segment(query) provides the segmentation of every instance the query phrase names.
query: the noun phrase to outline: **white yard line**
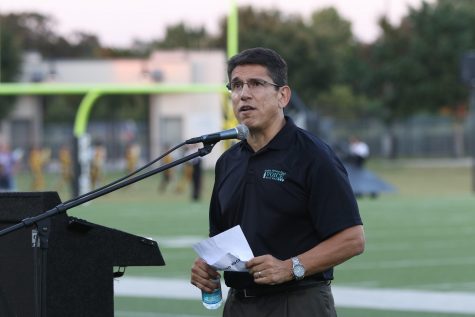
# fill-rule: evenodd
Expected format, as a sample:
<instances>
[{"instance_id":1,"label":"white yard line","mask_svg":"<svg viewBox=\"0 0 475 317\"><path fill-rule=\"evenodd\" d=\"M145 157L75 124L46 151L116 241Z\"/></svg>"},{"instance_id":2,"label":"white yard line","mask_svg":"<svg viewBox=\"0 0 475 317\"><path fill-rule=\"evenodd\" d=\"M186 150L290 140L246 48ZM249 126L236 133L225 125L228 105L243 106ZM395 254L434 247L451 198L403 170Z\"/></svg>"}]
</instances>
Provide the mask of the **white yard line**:
<instances>
[{"instance_id":1,"label":"white yard line","mask_svg":"<svg viewBox=\"0 0 475 317\"><path fill-rule=\"evenodd\" d=\"M433 312L444 313L475 314L475 293L457 292L442 292L413 290L395 289L370 289L350 287L333 287L335 300L337 307L367 308L374 309L404 311Z\"/></svg>"},{"instance_id":2,"label":"white yard line","mask_svg":"<svg viewBox=\"0 0 475 317\"><path fill-rule=\"evenodd\" d=\"M386 261L380 261L371 263L367 262L353 262L347 265L343 263L345 270L355 270L392 269L424 267L456 266L475 265L475 256L466 256L464 257L445 258L441 258L433 259L435 258L421 259L406 259Z\"/></svg>"},{"instance_id":3,"label":"white yard line","mask_svg":"<svg viewBox=\"0 0 475 317\"><path fill-rule=\"evenodd\" d=\"M463 292L441 292L395 289L359 288L355 287L333 286L333 290L335 301L337 307L362 308L388 310L467 314L475 315L475 293ZM163 278L124 277L115 281L114 286L116 296L130 297L140 297L178 299L199 300L200 296L199 290L190 284L189 281L181 279ZM223 295L226 296L228 291L227 287L223 284Z\"/></svg>"},{"instance_id":4,"label":"white yard line","mask_svg":"<svg viewBox=\"0 0 475 317\"><path fill-rule=\"evenodd\" d=\"M158 242L159 246L159 247L170 248L191 248L195 243L208 238L205 236L181 236L167 237L152 236L151 239Z\"/></svg>"}]
</instances>

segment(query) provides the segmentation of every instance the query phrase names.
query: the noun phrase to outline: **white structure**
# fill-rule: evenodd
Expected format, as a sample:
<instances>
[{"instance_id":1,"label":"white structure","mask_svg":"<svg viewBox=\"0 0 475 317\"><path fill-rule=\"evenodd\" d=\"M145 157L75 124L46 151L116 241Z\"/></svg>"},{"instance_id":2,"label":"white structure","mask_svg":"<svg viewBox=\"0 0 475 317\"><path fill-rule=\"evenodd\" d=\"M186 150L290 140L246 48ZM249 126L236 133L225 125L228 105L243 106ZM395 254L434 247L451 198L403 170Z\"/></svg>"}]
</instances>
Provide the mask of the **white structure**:
<instances>
[{"instance_id":1,"label":"white structure","mask_svg":"<svg viewBox=\"0 0 475 317\"><path fill-rule=\"evenodd\" d=\"M88 83L86 84L105 83L135 84L140 83L192 84L197 83L222 84L226 83L226 60L225 53L221 51L197 51L172 50L155 52L147 59L72 60L63 60L45 61L37 54L26 54L20 82ZM175 145L189 138L219 131L223 129L222 107L223 97L220 93L199 93L197 94L167 94L150 96L150 127L149 146L152 159L164 152L166 145ZM2 126L0 132L12 145L27 146L42 142L42 96L23 96L18 99L16 108ZM211 167L222 151L222 145L218 143L215 149L204 160L205 167Z\"/></svg>"},{"instance_id":2,"label":"white structure","mask_svg":"<svg viewBox=\"0 0 475 317\"><path fill-rule=\"evenodd\" d=\"M167 145L174 145L184 140L201 135L216 132L223 129L223 118L221 106L223 99L222 94L210 93L198 93L194 94L167 94L151 96L150 126L151 156L155 157L164 152ZM166 51L154 53L151 57L148 66L152 74L160 74L162 82L174 84L206 84L225 83L226 65L225 54L220 51ZM218 143L212 153L206 157L204 162L207 167L212 166L222 151L221 143Z\"/></svg>"}]
</instances>

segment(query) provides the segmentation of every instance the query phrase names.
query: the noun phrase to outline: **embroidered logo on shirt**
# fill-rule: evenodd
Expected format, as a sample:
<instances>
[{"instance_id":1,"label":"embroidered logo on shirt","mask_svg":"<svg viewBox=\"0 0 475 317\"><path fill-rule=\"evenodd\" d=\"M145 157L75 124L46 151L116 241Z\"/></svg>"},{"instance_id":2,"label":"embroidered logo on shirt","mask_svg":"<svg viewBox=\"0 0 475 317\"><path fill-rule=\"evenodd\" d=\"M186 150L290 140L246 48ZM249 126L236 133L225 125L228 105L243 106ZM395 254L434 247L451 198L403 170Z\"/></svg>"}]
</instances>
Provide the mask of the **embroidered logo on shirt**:
<instances>
[{"instance_id":1,"label":"embroidered logo on shirt","mask_svg":"<svg viewBox=\"0 0 475 317\"><path fill-rule=\"evenodd\" d=\"M282 171L269 169L264 170L263 179L267 179L282 182L284 182L286 173Z\"/></svg>"}]
</instances>

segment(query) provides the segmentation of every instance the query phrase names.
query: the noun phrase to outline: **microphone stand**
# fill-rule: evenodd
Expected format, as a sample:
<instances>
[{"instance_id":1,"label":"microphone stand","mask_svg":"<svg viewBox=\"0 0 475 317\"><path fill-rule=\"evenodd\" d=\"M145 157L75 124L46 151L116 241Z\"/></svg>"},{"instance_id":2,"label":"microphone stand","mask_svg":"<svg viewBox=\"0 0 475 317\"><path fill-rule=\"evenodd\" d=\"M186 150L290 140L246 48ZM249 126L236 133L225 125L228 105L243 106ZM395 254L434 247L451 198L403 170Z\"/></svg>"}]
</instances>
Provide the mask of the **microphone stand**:
<instances>
[{"instance_id":1,"label":"microphone stand","mask_svg":"<svg viewBox=\"0 0 475 317\"><path fill-rule=\"evenodd\" d=\"M6 228L0 231L0 237L9 233L34 224L42 220L64 212L67 210L107 194L116 190L132 184L168 169L176 166L199 156L203 157L211 152L216 142L212 143L203 143L204 147L199 149L195 152L182 158L142 174L136 176L118 183L112 183L112 185L104 187L103 189L85 194L77 198L61 204L36 216L23 219L21 222Z\"/></svg>"}]
</instances>

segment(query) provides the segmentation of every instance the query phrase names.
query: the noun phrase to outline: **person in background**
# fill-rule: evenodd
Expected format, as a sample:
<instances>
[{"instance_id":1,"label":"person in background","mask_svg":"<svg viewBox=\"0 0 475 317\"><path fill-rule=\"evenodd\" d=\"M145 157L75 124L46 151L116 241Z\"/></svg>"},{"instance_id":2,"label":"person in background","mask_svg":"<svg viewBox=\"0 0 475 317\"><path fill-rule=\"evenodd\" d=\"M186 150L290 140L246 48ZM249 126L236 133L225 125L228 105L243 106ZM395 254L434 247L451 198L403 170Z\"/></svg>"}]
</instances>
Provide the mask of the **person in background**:
<instances>
[{"instance_id":1,"label":"person in background","mask_svg":"<svg viewBox=\"0 0 475 317\"><path fill-rule=\"evenodd\" d=\"M0 143L0 191L14 191L16 188L15 184L14 175L17 169L19 160L10 150L9 145L5 143Z\"/></svg>"},{"instance_id":2,"label":"person in background","mask_svg":"<svg viewBox=\"0 0 475 317\"><path fill-rule=\"evenodd\" d=\"M72 181L73 173L73 163L69 146L67 144L63 144L60 148L58 152L58 158L60 165L60 178L58 186L58 188L61 188L65 186L70 186Z\"/></svg>"},{"instance_id":3,"label":"person in background","mask_svg":"<svg viewBox=\"0 0 475 317\"><path fill-rule=\"evenodd\" d=\"M176 168L177 180L176 185L175 192L179 194L183 193L188 187L191 181L192 177L193 169L189 161L177 166ZM190 146L192 145L187 145L179 150L181 151L180 156L180 157L184 157L191 153L190 150Z\"/></svg>"},{"instance_id":4,"label":"person in background","mask_svg":"<svg viewBox=\"0 0 475 317\"><path fill-rule=\"evenodd\" d=\"M161 179L158 188L159 192L164 193L171 182L172 181L173 173L172 169L168 169L161 172ZM171 153L167 155L161 160L162 165L170 164L173 160ZM167 144L165 147L166 151L170 150L170 145Z\"/></svg>"},{"instance_id":5,"label":"person in background","mask_svg":"<svg viewBox=\"0 0 475 317\"><path fill-rule=\"evenodd\" d=\"M356 136L352 136L351 138L350 136L349 147L349 154L350 162L351 162L358 168L362 168L368 158L370 153L368 145L357 137Z\"/></svg>"},{"instance_id":6,"label":"person in background","mask_svg":"<svg viewBox=\"0 0 475 317\"><path fill-rule=\"evenodd\" d=\"M291 118L284 115L284 109L290 100L291 90L287 82L287 64L277 52L266 48L254 48L243 51L230 59L228 63L228 88L230 92L234 114L239 122L249 127L249 134L246 140L239 142L223 153L216 163L214 184L209 213L209 236L216 235L239 224L255 256L245 264L249 272L224 272L225 283L230 288L223 312L224 317L259 316L288 317L315 316L324 317L337 316L330 284L334 277L332 268L363 252L365 243L362 221L345 169L330 147L317 137L296 126ZM212 292L217 286L212 280L221 275L200 257L194 261L191 271L191 283L204 292Z\"/></svg>"},{"instance_id":7,"label":"person in background","mask_svg":"<svg viewBox=\"0 0 475 317\"><path fill-rule=\"evenodd\" d=\"M104 145L100 142L96 142L96 143L93 147L93 151L90 166L90 175L91 189L95 189L100 181L104 178L103 172L104 166L106 159L107 155L107 151Z\"/></svg>"},{"instance_id":8,"label":"person in background","mask_svg":"<svg viewBox=\"0 0 475 317\"><path fill-rule=\"evenodd\" d=\"M202 159L201 157L197 157L191 160L192 170L192 200L195 201L199 201L201 196L202 186Z\"/></svg>"},{"instance_id":9,"label":"person in background","mask_svg":"<svg viewBox=\"0 0 475 317\"><path fill-rule=\"evenodd\" d=\"M51 151L48 149L44 149L37 145L34 145L31 150L29 156L29 163L30 171L32 176L31 191L39 191L44 190L45 186L44 172L44 168L45 164L49 161L51 155Z\"/></svg>"},{"instance_id":10,"label":"person in background","mask_svg":"<svg viewBox=\"0 0 475 317\"><path fill-rule=\"evenodd\" d=\"M135 171L137 168L140 156L140 147L137 143L131 143L127 145L125 154L126 166L127 173L129 174Z\"/></svg>"},{"instance_id":11,"label":"person in background","mask_svg":"<svg viewBox=\"0 0 475 317\"><path fill-rule=\"evenodd\" d=\"M191 170L190 176L191 186L191 197L193 201L199 201L201 196L202 186L202 157L198 156L187 162ZM198 144L189 145L189 149L187 155L191 154L197 151L199 147Z\"/></svg>"},{"instance_id":12,"label":"person in background","mask_svg":"<svg viewBox=\"0 0 475 317\"><path fill-rule=\"evenodd\" d=\"M182 167L180 175L177 181L176 192L179 193L183 193L191 184L191 197L192 201L199 201L201 196L202 186L202 158L198 156L184 163ZM187 145L182 157L195 153L199 148L198 144L190 144Z\"/></svg>"}]
</instances>

